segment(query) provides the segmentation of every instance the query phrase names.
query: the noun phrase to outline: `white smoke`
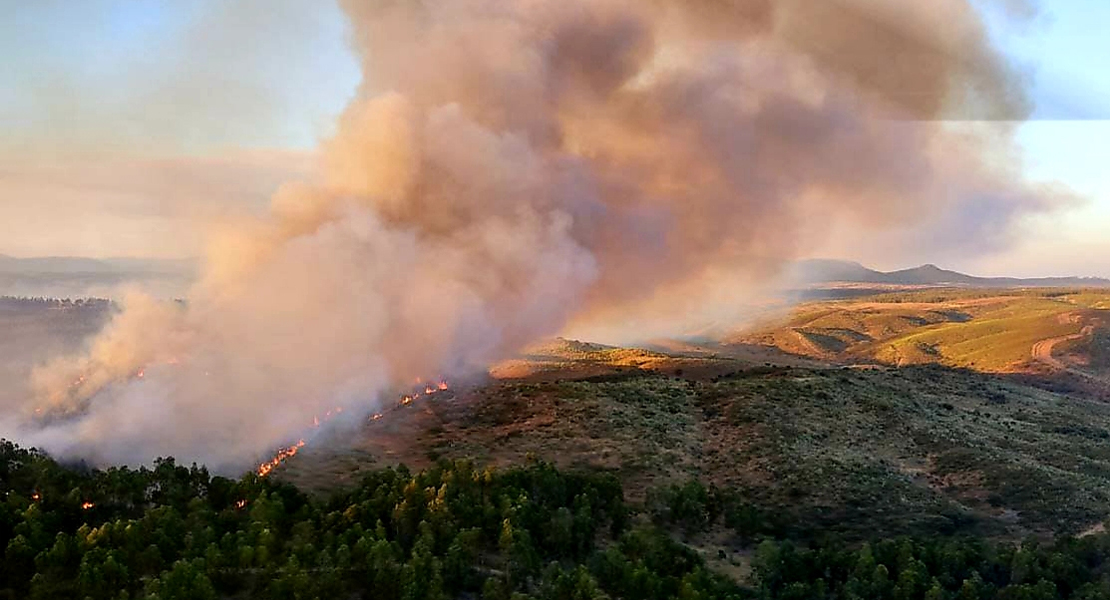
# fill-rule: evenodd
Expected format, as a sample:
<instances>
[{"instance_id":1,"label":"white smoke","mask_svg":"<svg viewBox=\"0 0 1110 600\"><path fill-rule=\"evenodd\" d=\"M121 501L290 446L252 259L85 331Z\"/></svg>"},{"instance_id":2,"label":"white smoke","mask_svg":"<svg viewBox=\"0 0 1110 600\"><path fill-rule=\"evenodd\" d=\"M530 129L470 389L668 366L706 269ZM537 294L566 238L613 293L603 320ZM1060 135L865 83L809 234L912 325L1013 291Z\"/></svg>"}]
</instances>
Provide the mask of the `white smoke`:
<instances>
[{"instance_id":1,"label":"white smoke","mask_svg":"<svg viewBox=\"0 0 1110 600\"><path fill-rule=\"evenodd\" d=\"M944 244L973 252L1006 243L1009 223L1025 212L1051 208L1057 200L1025 184L1013 164L995 159L1011 151L1009 138L955 135L936 120L966 106L1013 116L1025 106L967 0L947 0L905 13L895 0L830 3L759 0L350 0L345 2L365 71L362 89L341 118L336 136L322 146L323 183L289 183L274 198L270 214L216 234L204 277L184 304L170 306L135 297L83 356L48 365L36 375L38 407L70 416L18 435L54 451L110 462L142 462L163 454L232 469L299 435L312 416L338 405L372 412L383 392L419 377L450 376L483 368L534 340L603 316L676 314L689 309L701 282L719 281L721 272L741 272L752 282L806 248L829 220L851 223L855 235L903 227L922 239L957 225L961 235L944 237Z\"/></svg>"}]
</instances>

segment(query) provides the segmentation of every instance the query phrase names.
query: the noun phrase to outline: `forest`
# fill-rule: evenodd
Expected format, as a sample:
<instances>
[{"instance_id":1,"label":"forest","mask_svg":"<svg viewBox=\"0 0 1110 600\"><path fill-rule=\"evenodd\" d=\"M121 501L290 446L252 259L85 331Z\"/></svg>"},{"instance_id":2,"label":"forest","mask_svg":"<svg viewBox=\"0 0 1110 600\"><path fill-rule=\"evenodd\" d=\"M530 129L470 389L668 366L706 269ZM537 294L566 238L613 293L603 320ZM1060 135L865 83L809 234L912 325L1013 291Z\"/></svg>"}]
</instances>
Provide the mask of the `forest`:
<instances>
[{"instance_id":1,"label":"forest","mask_svg":"<svg viewBox=\"0 0 1110 600\"><path fill-rule=\"evenodd\" d=\"M610 474L566 472L538 460L507 470L482 469L466 461L444 462L416 474L403 467L373 471L354 488L325 497L310 496L287 484L250 473L237 480L211 475L202 467L177 465L173 459L160 459L151 468L99 470L60 464L43 452L0 442L0 546L5 550L0 572L0 598L123 600L254 598L291 599L369 598L384 599L480 598L484 600L721 598L974 599L1110 598L1110 536L1102 534L1056 541L1012 543L951 536L865 540L827 538L805 541L779 539L784 526L731 492L692 482L656 490L641 504L626 502L621 484ZM750 576L740 581L715 572L687 541L710 531L732 536L750 562Z\"/></svg>"}]
</instances>

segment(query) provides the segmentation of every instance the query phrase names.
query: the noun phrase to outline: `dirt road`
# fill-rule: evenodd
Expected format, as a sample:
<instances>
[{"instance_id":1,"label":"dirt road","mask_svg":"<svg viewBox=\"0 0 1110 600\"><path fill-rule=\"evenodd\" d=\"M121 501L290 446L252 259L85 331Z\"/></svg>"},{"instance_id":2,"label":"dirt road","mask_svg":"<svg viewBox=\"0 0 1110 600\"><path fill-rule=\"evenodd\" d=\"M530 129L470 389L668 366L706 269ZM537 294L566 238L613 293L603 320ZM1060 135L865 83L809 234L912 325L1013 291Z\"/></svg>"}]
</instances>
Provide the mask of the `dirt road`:
<instances>
[{"instance_id":1,"label":"dirt road","mask_svg":"<svg viewBox=\"0 0 1110 600\"><path fill-rule=\"evenodd\" d=\"M1081 339L1092 334L1094 330L1094 326L1086 326L1079 333L1075 334L1042 340L1034 344L1032 348L1032 358L1036 361L1046 365L1056 370L1067 372L1084 378L1105 383L1102 378L1069 366L1053 355L1053 350L1056 345L1066 342Z\"/></svg>"}]
</instances>

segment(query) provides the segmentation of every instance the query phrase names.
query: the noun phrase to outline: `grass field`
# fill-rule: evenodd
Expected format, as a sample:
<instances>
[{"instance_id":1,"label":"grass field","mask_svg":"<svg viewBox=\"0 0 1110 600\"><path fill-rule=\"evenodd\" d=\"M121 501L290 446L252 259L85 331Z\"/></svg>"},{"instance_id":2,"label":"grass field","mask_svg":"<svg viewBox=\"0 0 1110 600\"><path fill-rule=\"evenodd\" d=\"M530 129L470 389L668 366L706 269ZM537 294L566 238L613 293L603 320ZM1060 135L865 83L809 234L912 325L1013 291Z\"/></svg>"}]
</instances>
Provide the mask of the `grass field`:
<instances>
[{"instance_id":1,"label":"grass field","mask_svg":"<svg viewBox=\"0 0 1110 600\"><path fill-rule=\"evenodd\" d=\"M990 372L1011 372L1023 370L1029 366L1032 347L1037 341L1079 333L1086 325L1104 320L1104 314L1110 314L1110 293L1076 290L1001 291L951 290L929 290L920 292L888 294L853 300L813 303L799 306L788 319L770 323L732 337L731 342L761 344L799 355L846 362L874 362L891 365L929 364L933 363Z\"/></svg>"}]
</instances>

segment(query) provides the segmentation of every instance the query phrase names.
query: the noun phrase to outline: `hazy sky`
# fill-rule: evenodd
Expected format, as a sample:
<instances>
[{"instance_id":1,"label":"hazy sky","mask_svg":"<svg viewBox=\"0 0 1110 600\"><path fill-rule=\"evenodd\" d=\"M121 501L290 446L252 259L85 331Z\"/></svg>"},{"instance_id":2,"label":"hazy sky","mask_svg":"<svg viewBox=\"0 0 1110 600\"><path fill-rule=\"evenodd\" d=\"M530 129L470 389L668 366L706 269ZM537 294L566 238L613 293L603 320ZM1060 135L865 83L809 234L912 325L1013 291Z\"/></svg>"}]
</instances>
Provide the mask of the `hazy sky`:
<instances>
[{"instance_id":1,"label":"hazy sky","mask_svg":"<svg viewBox=\"0 0 1110 600\"><path fill-rule=\"evenodd\" d=\"M264 208L271 192L283 181L309 176L315 142L331 133L335 117L351 97L359 80L358 66L348 49L345 18L333 3L315 0L202 0L178 2L125 0L39 1L0 0L0 119L0 254L181 257L199 254L204 224ZM1039 17L1019 28L996 26L994 34L1008 55L1027 68L1037 112L1019 133L1031 178L1062 181L1085 197L1082 206L1029 220L1019 243L1001 254L946 260L944 265L985 274L1041 275L1058 274L1110 275L1110 176L1102 163L1110 153L1110 42L1103 32L1110 21L1110 4L1102 0L1047 1ZM908 266L902 256L889 263L874 256L849 256L885 269Z\"/></svg>"},{"instance_id":2,"label":"hazy sky","mask_svg":"<svg viewBox=\"0 0 1110 600\"><path fill-rule=\"evenodd\" d=\"M1003 255L969 261L968 267L992 273L1041 274L1095 274L1110 277L1110 173L1105 166L1110 153L1110 42L1105 33L1110 21L1110 3L1099 0L1067 0L1044 3L1043 14L1025 29L995 29L1001 47L1017 62L1030 68L1031 88L1036 107L1032 120L1022 125L1018 137L1025 151L1029 174L1033 179L1060 180L1082 195L1085 205L1028 223L1029 240Z\"/></svg>"}]
</instances>

